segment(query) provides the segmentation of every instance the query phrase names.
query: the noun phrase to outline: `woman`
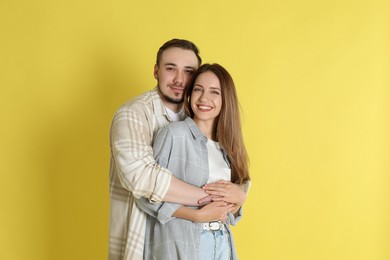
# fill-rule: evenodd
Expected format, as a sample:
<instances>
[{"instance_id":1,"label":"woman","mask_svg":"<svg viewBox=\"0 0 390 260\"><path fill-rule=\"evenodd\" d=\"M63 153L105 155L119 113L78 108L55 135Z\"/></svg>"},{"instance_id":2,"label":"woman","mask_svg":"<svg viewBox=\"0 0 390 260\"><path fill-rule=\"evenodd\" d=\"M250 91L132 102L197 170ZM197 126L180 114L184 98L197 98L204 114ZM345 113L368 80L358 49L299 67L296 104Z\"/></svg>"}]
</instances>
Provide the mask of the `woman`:
<instances>
[{"instance_id":1,"label":"woman","mask_svg":"<svg viewBox=\"0 0 390 260\"><path fill-rule=\"evenodd\" d=\"M137 205L148 214L145 238L144 259L203 259L237 259L231 231L228 225L235 225L241 217L241 207L245 200L250 181L248 169L248 159L242 136L239 113L239 106L234 83L229 73L220 64L204 64L195 72L191 83L186 91L185 97L184 108L189 117L181 122L173 123L162 129L157 136L153 147L156 160L160 165L167 168L177 177L193 185L203 187L207 192L215 197L213 202L201 208L192 208L172 203L164 203L153 205L144 199L138 200Z\"/></svg>"}]
</instances>

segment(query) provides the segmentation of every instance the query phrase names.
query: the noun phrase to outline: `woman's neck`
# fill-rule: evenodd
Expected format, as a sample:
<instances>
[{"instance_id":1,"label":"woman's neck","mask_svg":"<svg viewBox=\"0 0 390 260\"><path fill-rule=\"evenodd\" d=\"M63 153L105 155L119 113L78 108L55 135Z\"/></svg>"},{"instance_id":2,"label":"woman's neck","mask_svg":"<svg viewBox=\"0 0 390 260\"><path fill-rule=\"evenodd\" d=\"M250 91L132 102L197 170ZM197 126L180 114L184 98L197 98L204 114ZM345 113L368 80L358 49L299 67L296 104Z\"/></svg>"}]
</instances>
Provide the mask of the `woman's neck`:
<instances>
[{"instance_id":1,"label":"woman's neck","mask_svg":"<svg viewBox=\"0 0 390 260\"><path fill-rule=\"evenodd\" d=\"M197 125L203 134L209 139L216 141L215 132L214 121L211 120L209 121L200 120L196 118L193 118L194 121Z\"/></svg>"}]
</instances>

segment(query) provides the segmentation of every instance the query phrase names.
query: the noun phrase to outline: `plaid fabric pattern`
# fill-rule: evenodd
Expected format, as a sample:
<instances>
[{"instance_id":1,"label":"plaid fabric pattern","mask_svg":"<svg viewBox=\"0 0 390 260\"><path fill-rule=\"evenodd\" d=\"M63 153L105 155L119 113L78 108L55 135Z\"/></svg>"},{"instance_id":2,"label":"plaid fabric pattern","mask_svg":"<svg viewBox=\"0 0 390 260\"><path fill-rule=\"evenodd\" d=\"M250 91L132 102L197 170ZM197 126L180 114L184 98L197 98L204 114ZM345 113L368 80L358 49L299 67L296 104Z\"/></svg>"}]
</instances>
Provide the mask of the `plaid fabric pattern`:
<instances>
[{"instance_id":1,"label":"plaid fabric pattern","mask_svg":"<svg viewBox=\"0 0 390 260\"><path fill-rule=\"evenodd\" d=\"M110 136L111 153L110 164L110 203L109 260L142 260L143 256L146 221L146 214L137 207L134 200L143 197L154 203L161 202L169 187L172 174L166 169L157 164L154 159L152 145L158 130L171 122L166 113L164 106L156 88L139 96L120 107L114 116L111 127Z\"/></svg>"}]
</instances>

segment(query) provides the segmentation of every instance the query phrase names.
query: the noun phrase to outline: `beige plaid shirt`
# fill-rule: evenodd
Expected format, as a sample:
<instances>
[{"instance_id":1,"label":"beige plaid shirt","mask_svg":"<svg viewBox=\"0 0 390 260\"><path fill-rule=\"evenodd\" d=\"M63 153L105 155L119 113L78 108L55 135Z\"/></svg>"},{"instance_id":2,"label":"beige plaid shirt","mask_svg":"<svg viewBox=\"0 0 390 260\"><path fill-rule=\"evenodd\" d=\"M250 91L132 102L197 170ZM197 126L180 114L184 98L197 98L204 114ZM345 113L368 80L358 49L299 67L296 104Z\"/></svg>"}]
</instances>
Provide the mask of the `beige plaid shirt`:
<instances>
[{"instance_id":1,"label":"beige plaid shirt","mask_svg":"<svg viewBox=\"0 0 390 260\"><path fill-rule=\"evenodd\" d=\"M159 129L171 122L167 115L165 108L156 88L139 96L125 104L117 111L113 118L110 135L111 150L110 173L110 220L109 243L109 260L143 260L146 219L146 214L135 205L135 198L146 197L152 202L161 202L169 187L172 174L166 169L159 166L154 160L152 147L155 136Z\"/></svg>"}]
</instances>

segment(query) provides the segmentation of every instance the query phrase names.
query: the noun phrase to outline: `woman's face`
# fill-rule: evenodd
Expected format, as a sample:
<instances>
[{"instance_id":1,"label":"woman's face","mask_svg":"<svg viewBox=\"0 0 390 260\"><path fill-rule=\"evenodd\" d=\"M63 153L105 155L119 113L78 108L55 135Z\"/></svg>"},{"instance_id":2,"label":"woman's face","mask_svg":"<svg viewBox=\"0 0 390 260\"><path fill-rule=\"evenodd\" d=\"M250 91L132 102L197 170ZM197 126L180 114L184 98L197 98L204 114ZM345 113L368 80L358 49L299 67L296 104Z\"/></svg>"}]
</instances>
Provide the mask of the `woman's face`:
<instances>
[{"instance_id":1,"label":"woman's face","mask_svg":"<svg viewBox=\"0 0 390 260\"><path fill-rule=\"evenodd\" d=\"M220 83L218 78L213 72L207 71L198 76L195 81L193 89L191 95L191 107L194 113L194 120L199 121L209 122L213 123L215 119L219 116L221 110L222 102L222 96Z\"/></svg>"}]
</instances>

